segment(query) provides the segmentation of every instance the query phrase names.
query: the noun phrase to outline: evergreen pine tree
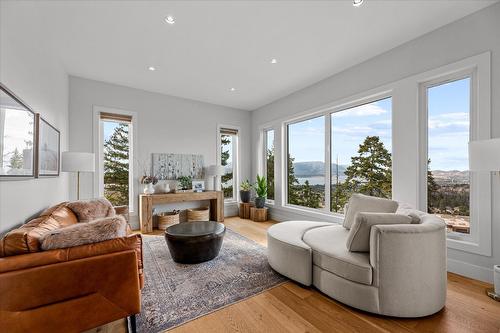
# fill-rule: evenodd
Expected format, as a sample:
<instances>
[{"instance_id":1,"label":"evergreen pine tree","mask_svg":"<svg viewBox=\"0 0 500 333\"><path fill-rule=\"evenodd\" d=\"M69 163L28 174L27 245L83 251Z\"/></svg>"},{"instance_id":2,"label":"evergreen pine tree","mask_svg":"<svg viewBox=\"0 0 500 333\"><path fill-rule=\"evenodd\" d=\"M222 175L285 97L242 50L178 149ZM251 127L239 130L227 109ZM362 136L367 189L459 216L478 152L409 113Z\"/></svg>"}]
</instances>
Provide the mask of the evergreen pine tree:
<instances>
[{"instance_id":1,"label":"evergreen pine tree","mask_svg":"<svg viewBox=\"0 0 500 333\"><path fill-rule=\"evenodd\" d=\"M268 190L268 194L267 198L274 201L274 152L274 147L271 149L267 149L266 160L267 158L266 165L267 184Z\"/></svg>"},{"instance_id":2,"label":"evergreen pine tree","mask_svg":"<svg viewBox=\"0 0 500 333\"><path fill-rule=\"evenodd\" d=\"M440 196L440 191L439 193L440 186L436 183L431 170L430 169L431 158L428 159L427 170L427 184L428 212L431 213L432 208L439 208L441 199ZM444 201L442 205L444 209Z\"/></svg>"},{"instance_id":3,"label":"evergreen pine tree","mask_svg":"<svg viewBox=\"0 0 500 333\"><path fill-rule=\"evenodd\" d=\"M222 188L225 198L233 198L233 171L227 173L221 177ZM229 147L231 143L231 138L227 135L221 135L221 165L225 167L228 165L228 161L230 154ZM228 183L231 185L224 185Z\"/></svg>"},{"instance_id":4,"label":"evergreen pine tree","mask_svg":"<svg viewBox=\"0 0 500 333\"><path fill-rule=\"evenodd\" d=\"M9 161L9 167L12 169L22 169L23 167L23 156L19 151L17 147L16 147Z\"/></svg>"},{"instance_id":5,"label":"evergreen pine tree","mask_svg":"<svg viewBox=\"0 0 500 333\"><path fill-rule=\"evenodd\" d=\"M128 134L129 126L126 124L120 123L114 130L113 134L104 143L104 196L114 205L129 205L129 143Z\"/></svg>"},{"instance_id":6,"label":"evergreen pine tree","mask_svg":"<svg viewBox=\"0 0 500 333\"><path fill-rule=\"evenodd\" d=\"M351 165L346 169L345 174L347 177L344 183L336 187L334 194L337 198L335 207L331 207L336 211L342 208L347 202L351 194L355 192L377 197L390 198L392 190L392 173L391 169L392 165L391 156L378 136L367 136L362 144L359 145L358 155L351 157Z\"/></svg>"},{"instance_id":7,"label":"evergreen pine tree","mask_svg":"<svg viewBox=\"0 0 500 333\"><path fill-rule=\"evenodd\" d=\"M291 154L288 154L288 163L287 168L288 172L287 179L288 185L288 203L298 205L300 204L299 195L299 191L298 186L299 182L295 175L294 168L294 158L289 155Z\"/></svg>"}]
</instances>

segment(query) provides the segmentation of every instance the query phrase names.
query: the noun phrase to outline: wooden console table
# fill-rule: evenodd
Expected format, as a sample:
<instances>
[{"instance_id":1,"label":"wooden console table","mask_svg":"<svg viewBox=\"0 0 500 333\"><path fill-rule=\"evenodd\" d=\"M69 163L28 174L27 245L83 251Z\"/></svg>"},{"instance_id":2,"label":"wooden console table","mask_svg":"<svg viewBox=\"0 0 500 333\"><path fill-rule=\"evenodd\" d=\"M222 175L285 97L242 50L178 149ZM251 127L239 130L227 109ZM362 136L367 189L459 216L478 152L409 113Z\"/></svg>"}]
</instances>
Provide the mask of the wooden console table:
<instances>
[{"instance_id":1,"label":"wooden console table","mask_svg":"<svg viewBox=\"0 0 500 333\"><path fill-rule=\"evenodd\" d=\"M144 233L149 233L153 231L153 205L173 203L208 200L210 203L210 220L214 221L223 222L224 220L224 203L223 192L219 191L207 191L203 192L190 192L174 193L152 194L139 194L139 217L141 232Z\"/></svg>"}]
</instances>

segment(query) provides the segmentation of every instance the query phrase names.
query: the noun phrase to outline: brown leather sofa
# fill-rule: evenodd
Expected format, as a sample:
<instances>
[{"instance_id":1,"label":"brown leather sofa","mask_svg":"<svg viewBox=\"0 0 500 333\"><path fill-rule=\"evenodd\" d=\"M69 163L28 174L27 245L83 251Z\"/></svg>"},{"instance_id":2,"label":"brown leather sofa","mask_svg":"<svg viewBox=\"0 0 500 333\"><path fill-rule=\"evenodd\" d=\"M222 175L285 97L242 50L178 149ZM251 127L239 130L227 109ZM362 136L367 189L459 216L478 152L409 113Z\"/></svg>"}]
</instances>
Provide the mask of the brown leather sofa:
<instances>
[{"instance_id":1,"label":"brown leather sofa","mask_svg":"<svg viewBox=\"0 0 500 333\"><path fill-rule=\"evenodd\" d=\"M101 242L54 250L42 251L40 247L40 237L48 231L67 226L78 222L77 215L63 203L46 210L38 217L6 234L0 241L0 332L81 332L126 317L131 317L135 326L135 314L140 313L141 303L140 290L143 286L142 239L140 235L134 234Z\"/></svg>"}]
</instances>

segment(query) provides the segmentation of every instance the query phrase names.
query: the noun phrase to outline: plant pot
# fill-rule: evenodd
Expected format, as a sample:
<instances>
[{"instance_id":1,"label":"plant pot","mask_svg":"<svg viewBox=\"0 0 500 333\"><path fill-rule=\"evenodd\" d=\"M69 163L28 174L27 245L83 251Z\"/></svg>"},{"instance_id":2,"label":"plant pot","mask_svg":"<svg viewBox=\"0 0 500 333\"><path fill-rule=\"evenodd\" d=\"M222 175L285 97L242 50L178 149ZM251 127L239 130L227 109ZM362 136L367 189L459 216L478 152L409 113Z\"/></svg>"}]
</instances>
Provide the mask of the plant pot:
<instances>
[{"instance_id":1,"label":"plant pot","mask_svg":"<svg viewBox=\"0 0 500 333\"><path fill-rule=\"evenodd\" d=\"M248 203L250 200L251 192L249 191L240 190L240 198L243 203Z\"/></svg>"},{"instance_id":2,"label":"plant pot","mask_svg":"<svg viewBox=\"0 0 500 333\"><path fill-rule=\"evenodd\" d=\"M256 197L255 200L255 204L256 208L264 208L266 199L265 197Z\"/></svg>"}]
</instances>

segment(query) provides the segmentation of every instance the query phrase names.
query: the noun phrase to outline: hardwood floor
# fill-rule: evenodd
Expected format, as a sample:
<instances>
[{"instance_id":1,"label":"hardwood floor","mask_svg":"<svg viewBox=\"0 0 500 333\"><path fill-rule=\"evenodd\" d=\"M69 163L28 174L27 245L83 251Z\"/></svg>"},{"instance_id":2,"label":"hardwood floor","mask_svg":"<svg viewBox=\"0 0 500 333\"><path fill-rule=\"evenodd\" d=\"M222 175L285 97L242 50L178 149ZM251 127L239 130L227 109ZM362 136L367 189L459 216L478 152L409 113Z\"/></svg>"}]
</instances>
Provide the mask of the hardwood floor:
<instances>
[{"instance_id":1,"label":"hardwood floor","mask_svg":"<svg viewBox=\"0 0 500 333\"><path fill-rule=\"evenodd\" d=\"M401 319L378 316L363 312L334 301L313 288L304 288L291 281L257 295L187 323L170 331L174 333L195 332L361 332L448 332L452 333L500 332L500 302L496 302L486 296L485 289L491 285L450 273L448 273L448 291L446 307L437 314L421 319ZM225 223L227 227L266 246L266 231L274 222L257 223L235 217L226 219Z\"/></svg>"}]
</instances>

